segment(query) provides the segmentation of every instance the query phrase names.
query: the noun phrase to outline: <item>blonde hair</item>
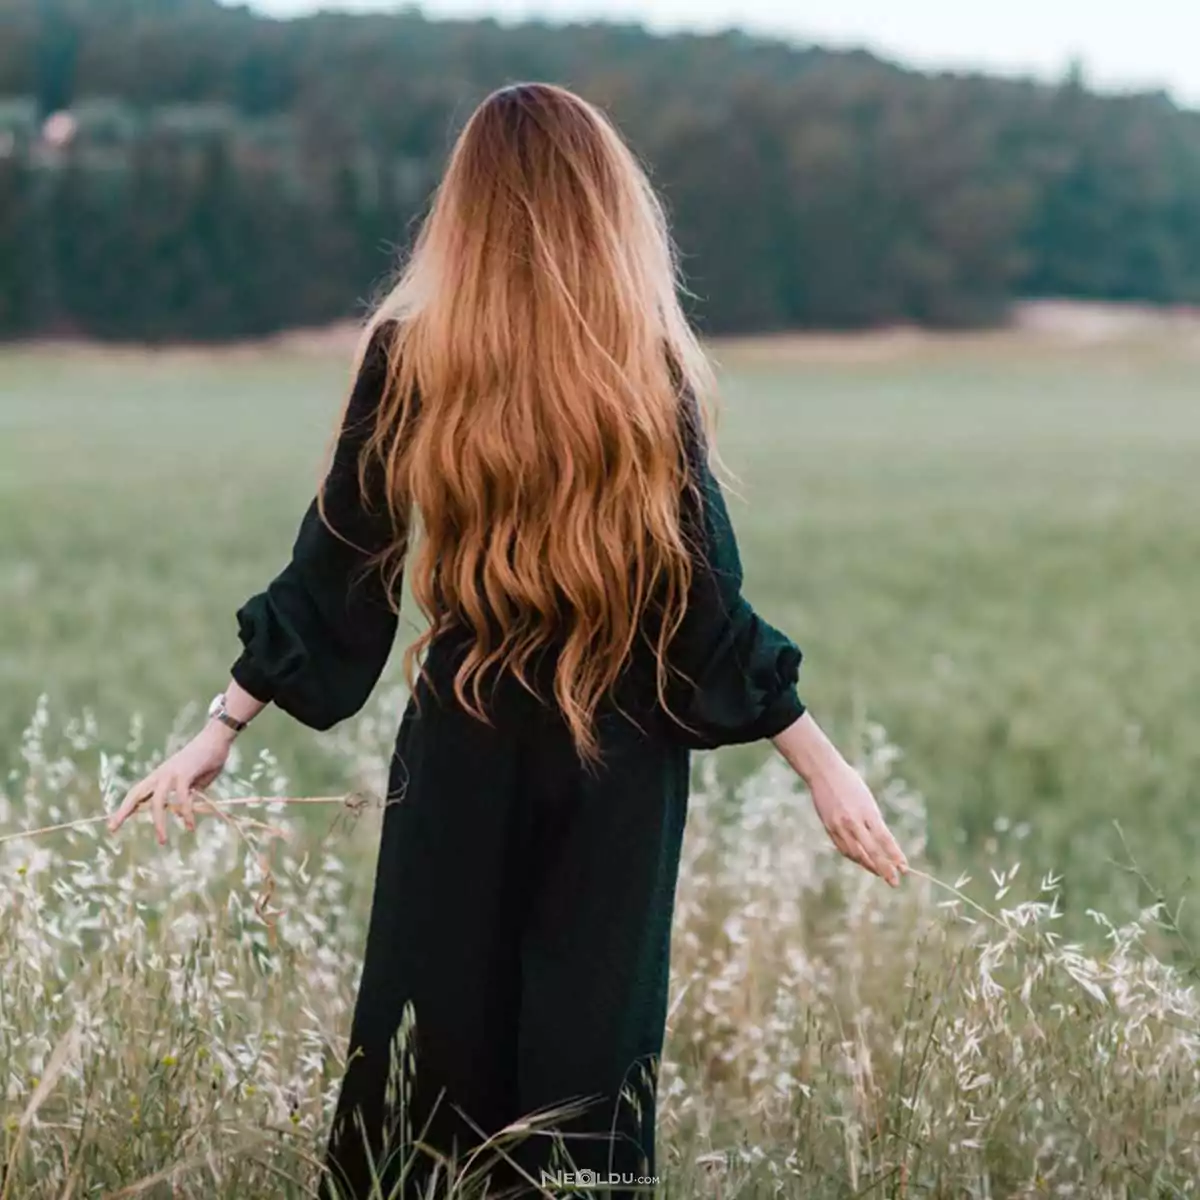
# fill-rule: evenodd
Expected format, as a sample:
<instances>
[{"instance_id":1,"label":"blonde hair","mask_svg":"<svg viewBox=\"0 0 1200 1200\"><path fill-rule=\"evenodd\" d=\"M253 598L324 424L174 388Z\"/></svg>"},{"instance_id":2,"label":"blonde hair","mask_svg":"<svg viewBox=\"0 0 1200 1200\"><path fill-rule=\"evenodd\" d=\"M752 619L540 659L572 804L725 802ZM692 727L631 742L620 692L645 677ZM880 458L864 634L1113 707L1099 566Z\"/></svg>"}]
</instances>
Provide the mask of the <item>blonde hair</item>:
<instances>
[{"instance_id":1,"label":"blonde hair","mask_svg":"<svg viewBox=\"0 0 1200 1200\"><path fill-rule=\"evenodd\" d=\"M489 670L508 670L533 693L528 667L539 649L557 644L553 694L583 760L597 762L596 711L620 677L640 636L653 645L659 701L666 705L667 647L683 619L693 567L680 515L687 480L681 397L711 395L711 367L681 308L676 260L662 206L632 152L600 110L559 86L523 83L491 94L463 129L402 276L371 321L364 345L381 325L394 321L385 394L360 464L360 484L380 466L397 541L383 556L383 571L395 604L403 570L430 626L404 656L409 685L419 653L454 625L469 627L475 638L454 679L454 693L468 711L486 721L482 687ZM406 564L412 518L416 517L415 552Z\"/></svg>"}]
</instances>

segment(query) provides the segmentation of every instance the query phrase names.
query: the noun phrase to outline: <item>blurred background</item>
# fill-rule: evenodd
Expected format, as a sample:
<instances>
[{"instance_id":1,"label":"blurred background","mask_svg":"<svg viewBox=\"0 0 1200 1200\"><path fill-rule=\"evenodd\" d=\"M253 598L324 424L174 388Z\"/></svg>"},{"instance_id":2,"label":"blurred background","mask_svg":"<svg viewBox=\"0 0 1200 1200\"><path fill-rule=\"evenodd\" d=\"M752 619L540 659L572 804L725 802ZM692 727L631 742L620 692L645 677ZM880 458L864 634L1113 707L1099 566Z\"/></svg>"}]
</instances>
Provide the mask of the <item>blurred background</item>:
<instances>
[{"instance_id":1,"label":"blurred background","mask_svg":"<svg viewBox=\"0 0 1200 1200\"><path fill-rule=\"evenodd\" d=\"M21 756L21 735L43 694L55 721L79 720L112 746L135 724L148 746L194 724L237 652L233 611L282 565L345 393L354 327L413 232L457 127L488 89L521 78L560 80L608 108L649 166L673 217L693 313L723 366L723 452L744 482L734 506L754 602L807 649L803 692L817 715L851 746L876 725L901 751L903 771L928 802L931 852L940 864L1022 861L1064 873L1075 909L1098 897L1124 911L1146 897L1110 863L1124 853L1112 822L1123 821L1140 859L1170 893L1188 892L1200 811L1200 388L1200 14L1192 3L1148 0L1136 6L1018 0L985 11L944 0L743 0L431 4L425 9L277 0L247 7L202 0L0 0L0 636L0 763ZM345 767L329 743L269 715L246 744L273 747L295 793L344 785ZM720 760L738 778L763 755L746 749Z\"/></svg>"},{"instance_id":2,"label":"blurred background","mask_svg":"<svg viewBox=\"0 0 1200 1200\"><path fill-rule=\"evenodd\" d=\"M326 3L324 13L283 20L315 5L289 0L233 8L209 0L1 0L0 14L0 334L72 334L139 341L228 339L327 322L357 312L428 196L453 129L485 91L508 80L537 77L565 81L609 108L649 163L672 209L700 322L712 333L877 326L902 320L956 328L1000 321L1015 298L1052 296L1178 304L1200 300L1200 117L1183 106L1200 95L1200 15L1182 1L1159 0L1117 17L1076 0L1010 4L984 18L944 1L786 4L763 0L697 10L676 0L475 5L498 16L544 15L540 24L441 18L442 11ZM758 32L649 32L634 23L716 25L737 19ZM985 67L1036 70L1032 78L982 73ZM1089 50L1104 67L1093 91ZM879 52L838 47L859 39ZM940 58L958 73L929 69Z\"/></svg>"}]
</instances>

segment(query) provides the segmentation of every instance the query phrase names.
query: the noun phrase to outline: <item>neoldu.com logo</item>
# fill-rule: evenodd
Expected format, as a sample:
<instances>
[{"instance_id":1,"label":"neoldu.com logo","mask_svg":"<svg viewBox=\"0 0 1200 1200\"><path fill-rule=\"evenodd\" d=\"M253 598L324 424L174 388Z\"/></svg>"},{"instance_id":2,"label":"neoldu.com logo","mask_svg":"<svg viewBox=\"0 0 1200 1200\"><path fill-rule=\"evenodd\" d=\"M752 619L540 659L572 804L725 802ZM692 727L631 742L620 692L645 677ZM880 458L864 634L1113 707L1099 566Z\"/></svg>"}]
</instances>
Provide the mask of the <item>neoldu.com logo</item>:
<instances>
[{"instance_id":1,"label":"neoldu.com logo","mask_svg":"<svg viewBox=\"0 0 1200 1200\"><path fill-rule=\"evenodd\" d=\"M607 1189L616 1187L652 1189L659 1182L657 1177L611 1172L598 1172L586 1169L574 1171L550 1172L541 1171L541 1187L546 1190L587 1189Z\"/></svg>"}]
</instances>

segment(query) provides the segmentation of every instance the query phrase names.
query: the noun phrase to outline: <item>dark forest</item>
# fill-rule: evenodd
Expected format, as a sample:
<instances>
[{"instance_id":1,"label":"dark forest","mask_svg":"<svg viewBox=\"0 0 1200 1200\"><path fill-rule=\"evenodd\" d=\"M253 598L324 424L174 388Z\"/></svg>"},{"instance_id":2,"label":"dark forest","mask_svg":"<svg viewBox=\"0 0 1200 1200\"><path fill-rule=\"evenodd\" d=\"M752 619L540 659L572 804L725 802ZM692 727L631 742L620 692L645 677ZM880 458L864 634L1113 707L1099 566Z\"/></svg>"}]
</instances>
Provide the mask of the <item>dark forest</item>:
<instances>
[{"instance_id":1,"label":"dark forest","mask_svg":"<svg viewBox=\"0 0 1200 1200\"><path fill-rule=\"evenodd\" d=\"M394 264L430 194L454 132L478 99L500 83L535 78L564 82L609 110L646 162L671 211L695 318L709 333L868 327L903 321L952 328L997 323L1017 296L1051 296L1200 304L1200 113L1182 110L1163 94L1096 95L1077 69L1055 83L907 71L863 53L832 53L738 34L655 36L635 27L429 21L415 11L379 16L324 15L282 22L206 0L0 0L0 336L58 334L147 341L233 339L360 314Z\"/></svg>"}]
</instances>

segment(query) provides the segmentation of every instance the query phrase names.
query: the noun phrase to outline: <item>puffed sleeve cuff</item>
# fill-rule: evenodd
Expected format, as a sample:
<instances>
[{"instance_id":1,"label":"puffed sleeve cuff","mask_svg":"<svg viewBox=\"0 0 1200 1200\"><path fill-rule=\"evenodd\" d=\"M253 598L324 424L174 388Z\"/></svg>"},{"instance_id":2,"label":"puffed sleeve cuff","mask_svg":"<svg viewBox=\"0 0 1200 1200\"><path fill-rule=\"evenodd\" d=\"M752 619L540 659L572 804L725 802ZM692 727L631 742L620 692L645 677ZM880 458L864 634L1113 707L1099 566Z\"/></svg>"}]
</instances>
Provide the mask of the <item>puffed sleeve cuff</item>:
<instances>
[{"instance_id":1,"label":"puffed sleeve cuff","mask_svg":"<svg viewBox=\"0 0 1200 1200\"><path fill-rule=\"evenodd\" d=\"M711 656L707 673L687 690L687 699L679 716L686 728L685 739L692 748L703 749L754 742L774 737L800 718L806 710L796 690L803 652L744 605L740 620L731 621L723 644Z\"/></svg>"},{"instance_id":2,"label":"puffed sleeve cuff","mask_svg":"<svg viewBox=\"0 0 1200 1200\"><path fill-rule=\"evenodd\" d=\"M310 519L306 524L314 539L321 539L316 550L309 546L309 557L292 561L264 592L248 600L236 614L243 652L231 668L233 677L251 696L274 705L312 729L324 731L361 710L385 666L394 639L397 619L379 587L364 580L358 587L346 582L346 570L333 571L328 552L340 545ZM318 582L327 579L333 592L317 591Z\"/></svg>"},{"instance_id":3,"label":"puffed sleeve cuff","mask_svg":"<svg viewBox=\"0 0 1200 1200\"><path fill-rule=\"evenodd\" d=\"M238 630L244 651L232 668L233 678L259 701L270 701L311 728L326 729L339 718L332 710L337 699L334 690L321 684L319 664L313 660L306 643L323 644L310 611L312 600L297 582L295 565L289 566L266 592L249 599L237 613Z\"/></svg>"},{"instance_id":4,"label":"puffed sleeve cuff","mask_svg":"<svg viewBox=\"0 0 1200 1200\"><path fill-rule=\"evenodd\" d=\"M243 690L260 703L269 704L275 699L276 689L270 678L257 664L248 650L244 650L231 668L231 676Z\"/></svg>"},{"instance_id":5,"label":"puffed sleeve cuff","mask_svg":"<svg viewBox=\"0 0 1200 1200\"><path fill-rule=\"evenodd\" d=\"M770 739L782 732L805 714L806 708L799 696L797 688L799 670L802 659L801 651L795 645L786 645L779 653L776 663L776 678L769 698L764 707L752 740Z\"/></svg>"},{"instance_id":6,"label":"puffed sleeve cuff","mask_svg":"<svg viewBox=\"0 0 1200 1200\"><path fill-rule=\"evenodd\" d=\"M237 612L238 634L243 647L242 653L231 669L232 676L247 692L263 703L274 702L287 709L286 697L289 681L301 673L308 659L303 638L275 601L277 595L293 598L290 608L302 608L307 597L292 583L296 572L293 564L287 568L267 591L249 599Z\"/></svg>"}]
</instances>

